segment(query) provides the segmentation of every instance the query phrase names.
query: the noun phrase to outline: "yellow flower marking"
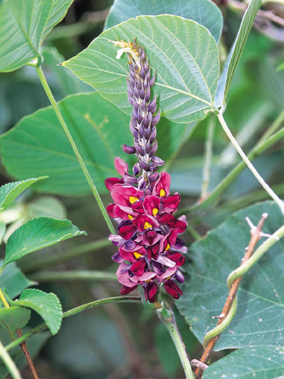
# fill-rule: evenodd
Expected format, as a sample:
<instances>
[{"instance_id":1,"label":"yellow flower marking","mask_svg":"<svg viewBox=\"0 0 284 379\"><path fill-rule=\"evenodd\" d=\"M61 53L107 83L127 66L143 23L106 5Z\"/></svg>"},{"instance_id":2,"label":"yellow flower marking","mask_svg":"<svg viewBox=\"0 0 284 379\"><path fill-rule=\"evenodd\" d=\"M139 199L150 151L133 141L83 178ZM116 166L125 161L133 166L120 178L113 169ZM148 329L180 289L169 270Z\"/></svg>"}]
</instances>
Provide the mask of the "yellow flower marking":
<instances>
[{"instance_id":1,"label":"yellow flower marking","mask_svg":"<svg viewBox=\"0 0 284 379\"><path fill-rule=\"evenodd\" d=\"M154 208L152 212L153 214L154 217L159 211L158 208Z\"/></svg>"},{"instance_id":2,"label":"yellow flower marking","mask_svg":"<svg viewBox=\"0 0 284 379\"><path fill-rule=\"evenodd\" d=\"M128 215L129 220L131 220L135 218L131 215Z\"/></svg>"},{"instance_id":3,"label":"yellow flower marking","mask_svg":"<svg viewBox=\"0 0 284 379\"><path fill-rule=\"evenodd\" d=\"M152 226L150 223L146 222L144 224L144 229L148 229L153 227Z\"/></svg>"},{"instance_id":4,"label":"yellow flower marking","mask_svg":"<svg viewBox=\"0 0 284 379\"><path fill-rule=\"evenodd\" d=\"M166 194L163 188L162 190L161 188L159 196L162 197L164 197Z\"/></svg>"},{"instance_id":5,"label":"yellow flower marking","mask_svg":"<svg viewBox=\"0 0 284 379\"><path fill-rule=\"evenodd\" d=\"M133 254L136 259L140 259L138 258L142 257L142 254L138 253L139 252L134 252L134 254Z\"/></svg>"},{"instance_id":6,"label":"yellow flower marking","mask_svg":"<svg viewBox=\"0 0 284 379\"><path fill-rule=\"evenodd\" d=\"M165 249L166 251L170 249L170 244L167 244L166 248Z\"/></svg>"},{"instance_id":7,"label":"yellow flower marking","mask_svg":"<svg viewBox=\"0 0 284 379\"><path fill-rule=\"evenodd\" d=\"M132 196L131 196L129 198L130 203L133 204L140 199L137 198Z\"/></svg>"}]
</instances>

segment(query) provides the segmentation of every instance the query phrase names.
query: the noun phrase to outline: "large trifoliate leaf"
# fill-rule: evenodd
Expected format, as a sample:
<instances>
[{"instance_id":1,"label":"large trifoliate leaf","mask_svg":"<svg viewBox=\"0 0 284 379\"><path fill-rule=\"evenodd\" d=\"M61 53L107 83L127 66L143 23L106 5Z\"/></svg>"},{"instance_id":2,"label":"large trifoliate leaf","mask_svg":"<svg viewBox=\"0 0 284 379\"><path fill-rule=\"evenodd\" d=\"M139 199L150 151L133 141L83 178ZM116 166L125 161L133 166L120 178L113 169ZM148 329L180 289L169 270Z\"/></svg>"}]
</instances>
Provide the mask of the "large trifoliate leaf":
<instances>
[{"instance_id":1,"label":"large trifoliate leaf","mask_svg":"<svg viewBox=\"0 0 284 379\"><path fill-rule=\"evenodd\" d=\"M3 2L0 6L0 71L5 72L13 71L23 66L40 55L40 48L43 41L47 34L51 31L54 26L62 20L73 0L29 0L25 1L21 0L10 0Z\"/></svg>"},{"instance_id":2,"label":"large trifoliate leaf","mask_svg":"<svg viewBox=\"0 0 284 379\"><path fill-rule=\"evenodd\" d=\"M222 378L227 379L235 378L248 379L279 379L283 378L284 368L284 347L272 347L260 346L258 347L251 347L238 350L219 360L208 367L205 371L202 377L204 379L218 379Z\"/></svg>"},{"instance_id":3,"label":"large trifoliate leaf","mask_svg":"<svg viewBox=\"0 0 284 379\"><path fill-rule=\"evenodd\" d=\"M10 298L14 298L20 294L24 290L28 287L33 285L34 283L26 278L26 277L22 272L16 265L17 264L13 263L9 265L8 265L1 274L0 277L0 287L1 289L5 289ZM3 260L0 260L0 265L2 265Z\"/></svg>"},{"instance_id":4,"label":"large trifoliate leaf","mask_svg":"<svg viewBox=\"0 0 284 379\"><path fill-rule=\"evenodd\" d=\"M284 217L277 205L271 202L266 202L251 206L238 212L221 225L208 233L207 237L193 244L191 248L193 263L187 263L184 267L187 273L185 282L182 288L184 294L177 303L178 308L191 326L192 330L201 343L207 332L216 326L216 320L211 317L220 315L228 295L226 280L231 271L239 267L246 248L250 240L250 231L245 217L249 217L253 223L257 224L263 213L267 212L269 216L265 222L263 231L272 234L284 224ZM241 282L238 294L239 303L236 314L231 324L222 334L216 346L216 350L228 348L241 348L251 346L259 346L264 344L271 347L284 344L284 284L283 280L284 272L284 240L282 239L274 245L244 277Z\"/></svg>"},{"instance_id":5,"label":"large trifoliate leaf","mask_svg":"<svg viewBox=\"0 0 284 379\"><path fill-rule=\"evenodd\" d=\"M4 328L13 334L16 330L24 327L28 322L30 318L31 313L29 309L27 309L17 306L12 306L14 307L6 308L1 308L0 311L0 328Z\"/></svg>"},{"instance_id":6,"label":"large trifoliate leaf","mask_svg":"<svg viewBox=\"0 0 284 379\"><path fill-rule=\"evenodd\" d=\"M211 33L217 42L219 41L223 25L223 21L222 14L218 7L210 0L159 0L158 2L155 0L115 0L113 5L111 8L105 24L105 30L122 22L141 15L154 15L167 14L179 16L193 20L206 27Z\"/></svg>"},{"instance_id":7,"label":"large trifoliate leaf","mask_svg":"<svg viewBox=\"0 0 284 379\"><path fill-rule=\"evenodd\" d=\"M36 178L28 179L18 182L12 182L7 184L0 187L0 211L2 211L6 209L12 202L14 200L26 189L33 184L40 180L45 179L48 177L46 176L44 177L40 177Z\"/></svg>"},{"instance_id":8,"label":"large trifoliate leaf","mask_svg":"<svg viewBox=\"0 0 284 379\"><path fill-rule=\"evenodd\" d=\"M30 253L55 244L70 238L87 233L81 231L68 220L62 220L45 217L41 217L32 220L23 225L14 232L10 237L7 242L5 258L3 263L3 267L12 262L17 260Z\"/></svg>"},{"instance_id":9,"label":"large trifoliate leaf","mask_svg":"<svg viewBox=\"0 0 284 379\"><path fill-rule=\"evenodd\" d=\"M228 92L231 85L232 79L240 59L247 39L255 18L260 7L262 2L261 0L251 0L245 13L235 41L225 64L224 69L220 78L216 95L216 107L220 106L226 103Z\"/></svg>"},{"instance_id":10,"label":"large trifoliate leaf","mask_svg":"<svg viewBox=\"0 0 284 379\"><path fill-rule=\"evenodd\" d=\"M36 112L20 121L14 129L0 137L1 154L2 162L10 175L20 179L30 174L34 175L43 174L50 175L49 179L36 185L35 189L39 191L67 195L85 195L91 191L67 138L52 108L49 107ZM118 175L114 167L114 157L119 156L129 163L134 163L134 158L123 153L121 148L123 144L133 145L133 138L129 129L130 118L96 93L70 95L59 103L59 107L68 125L69 129L89 171L100 193L108 192L105 187L104 180L108 177ZM157 155L166 161L170 160L174 157L193 131L194 124L176 124L163 118L157 126L159 146Z\"/></svg>"},{"instance_id":11,"label":"large trifoliate leaf","mask_svg":"<svg viewBox=\"0 0 284 379\"><path fill-rule=\"evenodd\" d=\"M126 54L119 59L115 59L119 48L109 41L119 40L130 41L135 37L138 43L145 47L153 72L157 72L157 80L153 90L159 101L159 107L166 118L179 123L191 122L204 118L214 102L214 98L219 74L219 54L215 40L207 29L193 21L170 15L162 15L158 16L141 16L122 23L104 32L90 44L88 48L73 58L63 63L65 67L69 68L78 78L94 87L100 94L126 113L130 115L132 109L127 98L127 85L126 80L128 75Z\"/></svg>"},{"instance_id":12,"label":"large trifoliate leaf","mask_svg":"<svg viewBox=\"0 0 284 379\"><path fill-rule=\"evenodd\" d=\"M27 289L20 296L19 300L15 301L11 301L11 304L29 308L35 311L43 318L50 330L53 335L57 333L60 328L62 320L62 308L58 298L55 294L51 293L46 293L40 290L36 289Z\"/></svg>"}]
</instances>

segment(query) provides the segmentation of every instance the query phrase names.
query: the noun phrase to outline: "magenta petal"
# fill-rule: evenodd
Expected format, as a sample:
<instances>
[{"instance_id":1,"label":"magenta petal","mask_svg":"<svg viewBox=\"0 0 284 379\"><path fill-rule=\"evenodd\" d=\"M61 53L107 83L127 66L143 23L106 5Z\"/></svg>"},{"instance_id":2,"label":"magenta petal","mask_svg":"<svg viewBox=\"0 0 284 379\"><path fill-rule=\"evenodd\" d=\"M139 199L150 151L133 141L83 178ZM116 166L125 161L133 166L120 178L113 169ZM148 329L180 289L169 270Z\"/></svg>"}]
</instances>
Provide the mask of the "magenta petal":
<instances>
[{"instance_id":1,"label":"magenta petal","mask_svg":"<svg viewBox=\"0 0 284 379\"><path fill-rule=\"evenodd\" d=\"M174 213L177 209L181 199L181 197L179 194L175 194L175 195L167 197L168 198L162 198L162 202L165 212L170 213Z\"/></svg>"},{"instance_id":2,"label":"magenta petal","mask_svg":"<svg viewBox=\"0 0 284 379\"><path fill-rule=\"evenodd\" d=\"M141 276L144 272L146 265L146 263L144 259L141 259L133 263L130 269L130 271L134 274L138 276Z\"/></svg>"},{"instance_id":3,"label":"magenta petal","mask_svg":"<svg viewBox=\"0 0 284 379\"><path fill-rule=\"evenodd\" d=\"M166 272L159 276L159 281L162 282L173 275L177 270L177 266L175 266L175 267L167 269Z\"/></svg>"},{"instance_id":4,"label":"magenta petal","mask_svg":"<svg viewBox=\"0 0 284 379\"><path fill-rule=\"evenodd\" d=\"M130 186L114 186L111 192L111 195L115 203L119 205L129 207L131 208L132 204L130 200L140 199L143 195L143 192L138 190L134 187Z\"/></svg>"},{"instance_id":5,"label":"magenta petal","mask_svg":"<svg viewBox=\"0 0 284 379\"><path fill-rule=\"evenodd\" d=\"M170 193L170 188L171 178L170 174L166 173L167 172L162 172L159 179L158 180L154 185L153 194L158 196L161 197L168 196Z\"/></svg>"},{"instance_id":6,"label":"magenta petal","mask_svg":"<svg viewBox=\"0 0 284 379\"><path fill-rule=\"evenodd\" d=\"M138 283L136 282L140 282L140 283L151 279L157 276L157 274L153 272L144 272L144 274L140 276L136 276L136 275L131 278L132 281Z\"/></svg>"},{"instance_id":7,"label":"magenta petal","mask_svg":"<svg viewBox=\"0 0 284 379\"><path fill-rule=\"evenodd\" d=\"M160 255L156 258L158 259L154 259L155 261L160 263L165 266L170 267L171 267L171 268L176 266L176 263L173 261L164 256Z\"/></svg>"},{"instance_id":8,"label":"magenta petal","mask_svg":"<svg viewBox=\"0 0 284 379\"><path fill-rule=\"evenodd\" d=\"M166 292L170 294L174 299L179 299L180 295L182 295L182 291L180 289L173 281L169 280L165 282L165 288Z\"/></svg>"},{"instance_id":9,"label":"magenta petal","mask_svg":"<svg viewBox=\"0 0 284 379\"><path fill-rule=\"evenodd\" d=\"M122 185L124 182L124 180L119 178L112 177L105 179L105 185L107 189L111 191L114 186L118 185Z\"/></svg>"},{"instance_id":10,"label":"magenta petal","mask_svg":"<svg viewBox=\"0 0 284 379\"><path fill-rule=\"evenodd\" d=\"M116 157L114 161L115 167L117 171L121 176L126 176L124 175L128 173L128 164L120 158L118 157Z\"/></svg>"}]
</instances>

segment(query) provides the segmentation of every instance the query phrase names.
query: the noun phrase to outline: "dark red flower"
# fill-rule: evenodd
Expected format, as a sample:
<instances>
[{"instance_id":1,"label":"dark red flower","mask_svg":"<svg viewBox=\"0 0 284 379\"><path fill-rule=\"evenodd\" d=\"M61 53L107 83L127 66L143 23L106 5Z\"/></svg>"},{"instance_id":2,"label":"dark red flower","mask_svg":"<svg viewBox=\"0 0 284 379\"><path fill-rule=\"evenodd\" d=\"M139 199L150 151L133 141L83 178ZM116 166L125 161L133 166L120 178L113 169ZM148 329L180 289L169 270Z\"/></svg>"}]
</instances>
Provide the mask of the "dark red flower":
<instances>
[{"instance_id":1,"label":"dark red flower","mask_svg":"<svg viewBox=\"0 0 284 379\"><path fill-rule=\"evenodd\" d=\"M182 295L182 292L180 288L171 280L167 280L164 284L166 292L171 295L174 299L179 299L180 295Z\"/></svg>"}]
</instances>

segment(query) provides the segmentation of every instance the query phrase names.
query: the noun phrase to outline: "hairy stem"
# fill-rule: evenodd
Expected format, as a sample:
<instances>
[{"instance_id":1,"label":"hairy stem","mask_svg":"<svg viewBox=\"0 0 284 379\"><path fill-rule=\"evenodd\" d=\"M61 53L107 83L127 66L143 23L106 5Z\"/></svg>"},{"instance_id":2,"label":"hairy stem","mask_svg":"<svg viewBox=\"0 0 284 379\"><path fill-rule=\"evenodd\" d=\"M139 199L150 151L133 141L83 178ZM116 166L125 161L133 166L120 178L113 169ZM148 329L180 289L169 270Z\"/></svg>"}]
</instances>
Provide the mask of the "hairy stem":
<instances>
[{"instance_id":1,"label":"hairy stem","mask_svg":"<svg viewBox=\"0 0 284 379\"><path fill-rule=\"evenodd\" d=\"M54 97L47 82L41 67L35 67L40 80L42 85L49 100L64 131L68 139L80 165L95 198L97 202L103 216L108 226L111 233L115 235L115 230L112 224L104 206L100 196L95 185L87 168L84 162L69 130L65 122L60 110Z\"/></svg>"},{"instance_id":2,"label":"hairy stem","mask_svg":"<svg viewBox=\"0 0 284 379\"><path fill-rule=\"evenodd\" d=\"M29 279L40 283L61 281L86 280L100 280L117 281L117 277L115 273L108 272L102 271L80 270L73 271L41 271L28 275Z\"/></svg>"},{"instance_id":3,"label":"hairy stem","mask_svg":"<svg viewBox=\"0 0 284 379\"><path fill-rule=\"evenodd\" d=\"M223 112L219 112L218 114L218 118L223 129L243 160L251 171L252 173L266 191L276 203L277 203L281 210L284 215L284 204L282 201L275 193L271 188L264 180L255 168L246 155L235 139L227 125L222 113Z\"/></svg>"},{"instance_id":4,"label":"hairy stem","mask_svg":"<svg viewBox=\"0 0 284 379\"><path fill-rule=\"evenodd\" d=\"M88 303L82 305L72 309L63 313L63 319L67 318L82 312L88 309L94 308L94 307L106 304L115 303L140 303L142 298L135 296L119 296L117 297L112 297L98 300ZM47 329L46 323L43 323L38 326L34 328L20 338L17 339L5 347L6 351L8 351L13 348L19 345L25 341L33 335L43 330Z\"/></svg>"},{"instance_id":5,"label":"hairy stem","mask_svg":"<svg viewBox=\"0 0 284 379\"><path fill-rule=\"evenodd\" d=\"M210 178L210 170L212 158L213 143L214 135L215 123L215 119L212 115L208 125L206 140L205 149L204 163L203 172L203 180L201 194L201 201L206 198L207 194L208 194L208 190Z\"/></svg>"},{"instance_id":6,"label":"hairy stem","mask_svg":"<svg viewBox=\"0 0 284 379\"><path fill-rule=\"evenodd\" d=\"M41 256L39 261L29 262L27 264L21 265L20 263L20 267L25 273L41 269L46 267L52 265L63 262L72 258L77 257L83 254L98 250L108 246L112 245L108 239L100 239L100 240L83 244L72 248L66 251L60 252L61 253L56 255L50 256Z\"/></svg>"},{"instance_id":7,"label":"hairy stem","mask_svg":"<svg viewBox=\"0 0 284 379\"><path fill-rule=\"evenodd\" d=\"M237 292L241 281L243 276L240 276L233 281L229 288L229 293L221 314L218 318L219 318L217 325L214 329L207 333L204 339L204 347L205 349L200 361L203 363L207 363L210 358L214 348L216 344L219 339L219 335L228 327L235 315L237 308ZM255 230L250 232L252 235L247 249L241 263L241 267L247 262L252 255L254 250L257 243L261 239L261 234L265 220L269 216L265 212L260 220ZM197 379L201 378L202 374L202 370L198 367L195 372Z\"/></svg>"},{"instance_id":8,"label":"hairy stem","mask_svg":"<svg viewBox=\"0 0 284 379\"><path fill-rule=\"evenodd\" d=\"M165 308L162 304L162 307L157 309L157 312L160 319L164 324L169 332L179 356L181 362L187 379L195 379L195 375L191 366L190 359L187 353L186 348L179 331L176 323L174 314L172 310Z\"/></svg>"},{"instance_id":9,"label":"hairy stem","mask_svg":"<svg viewBox=\"0 0 284 379\"><path fill-rule=\"evenodd\" d=\"M0 341L0 357L3 361L5 365L9 371L13 379L22 379L22 378L15 364L6 350L2 343Z\"/></svg>"},{"instance_id":10,"label":"hairy stem","mask_svg":"<svg viewBox=\"0 0 284 379\"><path fill-rule=\"evenodd\" d=\"M23 352L25 356L26 360L34 378L35 379L39 379L37 372L32 359L25 342L22 342L20 345ZM0 290L0 299L3 304L5 308L10 308L10 306L5 297L1 289ZM16 332L19 338L20 337L22 336L22 333L20 329L19 328ZM13 336L12 335L12 339L15 340Z\"/></svg>"}]
</instances>

